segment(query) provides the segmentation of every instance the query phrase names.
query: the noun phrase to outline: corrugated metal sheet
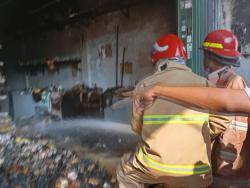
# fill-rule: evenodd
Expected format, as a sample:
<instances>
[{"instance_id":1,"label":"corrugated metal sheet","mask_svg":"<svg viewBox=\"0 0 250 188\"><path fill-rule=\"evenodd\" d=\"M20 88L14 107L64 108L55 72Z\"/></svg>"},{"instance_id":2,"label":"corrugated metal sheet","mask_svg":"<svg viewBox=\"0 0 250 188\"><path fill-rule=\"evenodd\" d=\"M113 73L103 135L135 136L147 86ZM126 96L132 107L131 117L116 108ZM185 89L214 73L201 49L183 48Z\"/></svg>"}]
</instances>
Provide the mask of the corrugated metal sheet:
<instances>
[{"instance_id":1,"label":"corrugated metal sheet","mask_svg":"<svg viewBox=\"0 0 250 188\"><path fill-rule=\"evenodd\" d=\"M221 26L221 17L222 11L221 0L178 0L178 33L180 37L181 37L187 42L183 37L182 34L182 29L183 23L190 23L191 21L192 29L191 27L192 33L192 53L191 58L188 62L188 66L190 66L195 73L202 75L204 75L203 66L203 53L201 49L200 51L200 48L204 39L208 32L213 31L211 30L219 29ZM185 12L189 11L185 6L184 9L181 5L186 3L189 1L193 2L192 3L192 16L182 16L186 14Z\"/></svg>"}]
</instances>

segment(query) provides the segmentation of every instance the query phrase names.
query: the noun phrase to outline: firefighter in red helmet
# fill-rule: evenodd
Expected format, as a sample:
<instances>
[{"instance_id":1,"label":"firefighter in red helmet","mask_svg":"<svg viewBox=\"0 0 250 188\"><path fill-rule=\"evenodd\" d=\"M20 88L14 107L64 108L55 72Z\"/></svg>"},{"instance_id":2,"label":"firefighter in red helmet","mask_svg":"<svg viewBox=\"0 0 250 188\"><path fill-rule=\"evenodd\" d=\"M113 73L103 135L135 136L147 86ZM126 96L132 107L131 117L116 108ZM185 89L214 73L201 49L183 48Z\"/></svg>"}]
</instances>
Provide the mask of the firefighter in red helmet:
<instances>
[{"instance_id":1,"label":"firefighter in red helmet","mask_svg":"<svg viewBox=\"0 0 250 188\"><path fill-rule=\"evenodd\" d=\"M207 124L209 115L205 112L197 111L193 109L187 108L176 103L157 98L155 102L144 110L143 114L136 111L137 101L133 100L132 118L131 121L132 130L139 135L141 139L136 148L135 152L125 155L121 161L117 168L117 177L120 188L142 188L145 184L156 184L160 183L165 184L169 187L195 188L208 187L212 182L212 177L210 159L211 144L210 140L209 131ZM153 50L151 55L153 64L156 68L156 72L138 83L135 90L138 91L150 85L157 83L161 83L170 85L187 86L201 86L205 87L209 84L206 79L195 74L185 65L187 56L183 42L175 34L167 34L156 41L153 46Z\"/></svg>"},{"instance_id":2,"label":"firefighter in red helmet","mask_svg":"<svg viewBox=\"0 0 250 188\"><path fill-rule=\"evenodd\" d=\"M187 55L185 47L182 40L175 35L173 34L169 34L165 36L164 36L158 40L157 40L153 46L153 48L151 56L151 61L154 66L160 59L166 59L164 58L173 59L178 59L184 63L185 63L185 60L187 60Z\"/></svg>"},{"instance_id":3,"label":"firefighter in red helmet","mask_svg":"<svg viewBox=\"0 0 250 188\"><path fill-rule=\"evenodd\" d=\"M239 179L246 156L242 150L243 144L246 138L248 127L247 116L226 116L210 115L209 120L209 125L212 132L215 143L213 146L212 159L214 177L214 186L223 188L228 186L228 180L234 179ZM216 30L209 33L206 37L203 43L204 57L204 65L205 69L208 73L208 79L218 87L230 88L231 89L244 89L246 86L245 82L240 76L235 73L231 67L239 67L240 65L241 54L237 51L238 47L238 42L236 36L231 31L225 30Z\"/></svg>"},{"instance_id":4,"label":"firefighter in red helmet","mask_svg":"<svg viewBox=\"0 0 250 188\"><path fill-rule=\"evenodd\" d=\"M239 67L240 65L241 54L237 51L238 46L238 42L236 37L231 31L225 30L216 30L214 31L209 33L206 37L203 43L203 47L205 59L204 62L205 70L211 73L223 67L229 67L233 66L235 67Z\"/></svg>"}]
</instances>

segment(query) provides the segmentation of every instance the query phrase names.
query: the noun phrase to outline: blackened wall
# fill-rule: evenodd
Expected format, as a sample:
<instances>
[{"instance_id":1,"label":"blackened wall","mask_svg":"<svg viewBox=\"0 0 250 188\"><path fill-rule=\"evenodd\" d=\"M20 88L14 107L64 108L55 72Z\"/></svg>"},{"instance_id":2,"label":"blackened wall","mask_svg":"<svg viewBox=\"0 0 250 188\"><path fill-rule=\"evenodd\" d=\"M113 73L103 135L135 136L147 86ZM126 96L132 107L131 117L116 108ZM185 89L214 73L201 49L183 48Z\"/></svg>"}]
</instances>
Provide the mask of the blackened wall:
<instances>
[{"instance_id":1,"label":"blackened wall","mask_svg":"<svg viewBox=\"0 0 250 188\"><path fill-rule=\"evenodd\" d=\"M163 1L159 0L146 3L140 4L129 9L129 14L124 14L121 10L104 15L98 17L89 22L88 25L81 25L77 27L67 27L62 31L54 31L41 33L35 36L30 37L9 47L9 54L6 59L7 65L8 89L22 89L26 87L45 87L51 84L58 85L62 85L67 89L78 83L84 83L89 86L96 85L105 89L109 87L115 86L116 37L116 28L119 24L119 55L118 57L119 65L122 61L122 56L123 48L126 48L125 58L125 62L131 62L133 69L132 74L128 74L124 75L124 85L134 85L136 81L140 80L149 74L153 71L153 67L150 63L150 54L154 41L159 37L169 32L177 33L177 22L176 2L173 0ZM71 66L67 66L61 67L59 73L39 72L35 75L30 76L25 76L24 71L17 69L18 60L25 59L53 58L58 56L73 58L81 58L80 71L73 73ZM109 51L108 54L102 54L103 47L108 47ZM120 71L118 79L120 84Z\"/></svg>"}]
</instances>

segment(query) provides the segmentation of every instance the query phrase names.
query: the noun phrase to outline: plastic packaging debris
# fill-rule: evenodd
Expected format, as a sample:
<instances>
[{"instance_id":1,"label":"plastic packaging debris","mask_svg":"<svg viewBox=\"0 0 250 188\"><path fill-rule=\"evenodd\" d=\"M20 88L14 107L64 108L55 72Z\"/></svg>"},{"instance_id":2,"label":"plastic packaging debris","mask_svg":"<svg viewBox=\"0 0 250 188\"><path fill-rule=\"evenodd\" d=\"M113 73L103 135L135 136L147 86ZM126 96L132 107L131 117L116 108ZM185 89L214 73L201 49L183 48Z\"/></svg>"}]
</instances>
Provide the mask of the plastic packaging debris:
<instances>
[{"instance_id":1,"label":"plastic packaging debris","mask_svg":"<svg viewBox=\"0 0 250 188\"><path fill-rule=\"evenodd\" d=\"M76 180L78 175L77 174L75 171L72 171L68 173L68 179L73 180L71 181L75 181Z\"/></svg>"},{"instance_id":2,"label":"plastic packaging debris","mask_svg":"<svg viewBox=\"0 0 250 188\"><path fill-rule=\"evenodd\" d=\"M0 114L0 133L5 133L9 132L14 129L12 122L11 117L6 114Z\"/></svg>"},{"instance_id":3,"label":"plastic packaging debris","mask_svg":"<svg viewBox=\"0 0 250 188\"><path fill-rule=\"evenodd\" d=\"M79 188L83 187L110 188L115 187L115 184L112 180L111 176L94 161L87 159L81 159L72 151L64 149L59 149L45 140L32 140L28 138L18 137L12 134L0 135L0 188L14 187L23 188Z\"/></svg>"},{"instance_id":4,"label":"plastic packaging debris","mask_svg":"<svg viewBox=\"0 0 250 188\"><path fill-rule=\"evenodd\" d=\"M111 184L107 182L106 181L103 185L103 188L111 188Z\"/></svg>"},{"instance_id":5,"label":"plastic packaging debris","mask_svg":"<svg viewBox=\"0 0 250 188\"><path fill-rule=\"evenodd\" d=\"M68 180L64 178L58 178L56 181L56 183L55 188L67 188L68 186Z\"/></svg>"}]
</instances>

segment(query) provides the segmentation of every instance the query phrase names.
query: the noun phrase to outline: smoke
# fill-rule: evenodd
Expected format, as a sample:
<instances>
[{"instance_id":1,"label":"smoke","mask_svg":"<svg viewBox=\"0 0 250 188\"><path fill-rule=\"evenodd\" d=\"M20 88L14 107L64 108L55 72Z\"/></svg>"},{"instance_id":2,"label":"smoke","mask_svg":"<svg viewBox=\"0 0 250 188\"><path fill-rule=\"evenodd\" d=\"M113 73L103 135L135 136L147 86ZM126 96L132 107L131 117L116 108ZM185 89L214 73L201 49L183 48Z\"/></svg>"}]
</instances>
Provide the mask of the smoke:
<instances>
[{"instance_id":1,"label":"smoke","mask_svg":"<svg viewBox=\"0 0 250 188\"><path fill-rule=\"evenodd\" d=\"M235 0L222 0L222 4L223 18L223 24L225 29L227 29L231 30L232 21L233 17L232 19L234 4L235 6Z\"/></svg>"}]
</instances>

